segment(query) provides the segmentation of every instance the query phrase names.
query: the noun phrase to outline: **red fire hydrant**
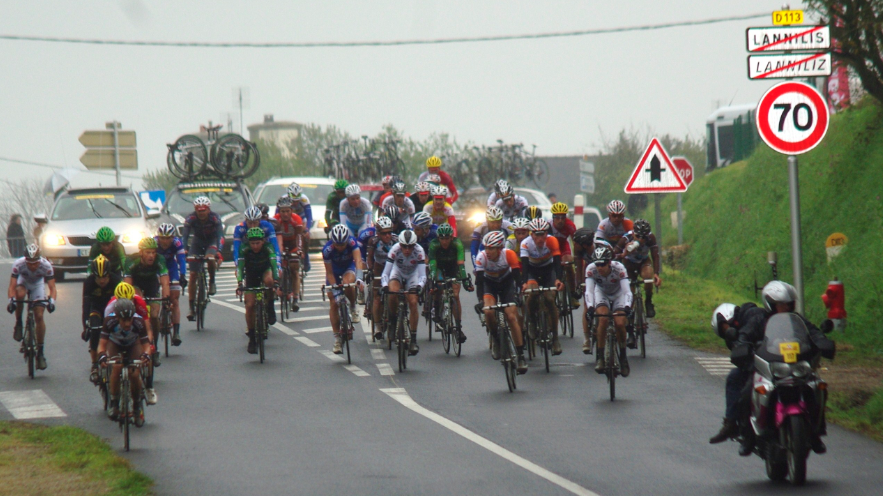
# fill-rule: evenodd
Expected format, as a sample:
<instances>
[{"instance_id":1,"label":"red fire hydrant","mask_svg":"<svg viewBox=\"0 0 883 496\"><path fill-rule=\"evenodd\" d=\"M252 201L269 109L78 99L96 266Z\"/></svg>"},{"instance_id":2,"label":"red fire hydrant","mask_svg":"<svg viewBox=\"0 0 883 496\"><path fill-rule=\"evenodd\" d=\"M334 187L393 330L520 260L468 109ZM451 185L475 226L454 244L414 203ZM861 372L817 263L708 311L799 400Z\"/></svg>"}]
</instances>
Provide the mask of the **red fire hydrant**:
<instances>
[{"instance_id":1,"label":"red fire hydrant","mask_svg":"<svg viewBox=\"0 0 883 496\"><path fill-rule=\"evenodd\" d=\"M843 283L835 278L832 282L831 280L826 291L821 297L825 306L828 310L827 317L832 320L837 331L843 331L846 326L847 313L845 309L845 296Z\"/></svg>"}]
</instances>

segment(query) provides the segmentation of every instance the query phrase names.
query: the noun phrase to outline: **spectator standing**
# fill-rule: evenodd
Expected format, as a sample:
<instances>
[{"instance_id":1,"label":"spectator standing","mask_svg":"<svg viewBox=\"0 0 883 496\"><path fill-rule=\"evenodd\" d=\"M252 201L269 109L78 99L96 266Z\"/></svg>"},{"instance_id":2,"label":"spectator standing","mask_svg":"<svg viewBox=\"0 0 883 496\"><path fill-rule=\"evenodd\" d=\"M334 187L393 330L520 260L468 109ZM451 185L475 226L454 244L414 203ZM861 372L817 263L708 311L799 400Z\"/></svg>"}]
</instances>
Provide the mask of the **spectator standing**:
<instances>
[{"instance_id":1,"label":"spectator standing","mask_svg":"<svg viewBox=\"0 0 883 496\"><path fill-rule=\"evenodd\" d=\"M7 242L11 258L19 258L25 255L26 240L24 230L22 226L22 218L20 214L13 214L10 219L6 234Z\"/></svg>"}]
</instances>

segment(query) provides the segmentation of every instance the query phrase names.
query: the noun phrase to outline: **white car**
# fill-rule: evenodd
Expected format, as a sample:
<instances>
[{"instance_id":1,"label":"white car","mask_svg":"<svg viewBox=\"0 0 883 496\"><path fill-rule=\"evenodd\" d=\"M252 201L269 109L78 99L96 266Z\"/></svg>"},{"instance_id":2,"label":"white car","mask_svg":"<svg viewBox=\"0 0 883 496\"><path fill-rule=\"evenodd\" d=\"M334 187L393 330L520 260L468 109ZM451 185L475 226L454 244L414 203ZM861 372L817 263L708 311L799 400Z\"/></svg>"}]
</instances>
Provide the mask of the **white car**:
<instances>
[{"instance_id":1,"label":"white car","mask_svg":"<svg viewBox=\"0 0 883 496\"><path fill-rule=\"evenodd\" d=\"M324 230L326 226L325 215L327 197L333 190L335 179L323 177L286 177L271 179L257 186L254 195L257 203L266 203L270 208L270 216L275 215L275 206L279 197L287 194L287 187L294 182L299 184L310 201L311 207L313 224L310 228L311 240L312 245L323 245L327 239L327 235Z\"/></svg>"}]
</instances>

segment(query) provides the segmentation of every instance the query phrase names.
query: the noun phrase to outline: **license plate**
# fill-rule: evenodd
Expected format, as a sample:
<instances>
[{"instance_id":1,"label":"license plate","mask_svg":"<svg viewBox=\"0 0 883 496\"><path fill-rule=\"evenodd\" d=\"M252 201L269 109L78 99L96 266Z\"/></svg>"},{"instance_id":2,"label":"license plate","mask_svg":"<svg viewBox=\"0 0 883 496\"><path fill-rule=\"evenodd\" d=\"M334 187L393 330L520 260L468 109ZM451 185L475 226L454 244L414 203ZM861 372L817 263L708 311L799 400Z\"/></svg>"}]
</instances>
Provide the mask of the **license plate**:
<instances>
[{"instance_id":1,"label":"license plate","mask_svg":"<svg viewBox=\"0 0 883 496\"><path fill-rule=\"evenodd\" d=\"M795 342L779 343L780 353L786 363L794 363L797 361L797 357L800 351L800 347L799 343Z\"/></svg>"},{"instance_id":2,"label":"license plate","mask_svg":"<svg viewBox=\"0 0 883 496\"><path fill-rule=\"evenodd\" d=\"M90 253L91 249L89 248L85 248L83 249L79 249L77 250L78 256L83 257L88 257Z\"/></svg>"}]
</instances>

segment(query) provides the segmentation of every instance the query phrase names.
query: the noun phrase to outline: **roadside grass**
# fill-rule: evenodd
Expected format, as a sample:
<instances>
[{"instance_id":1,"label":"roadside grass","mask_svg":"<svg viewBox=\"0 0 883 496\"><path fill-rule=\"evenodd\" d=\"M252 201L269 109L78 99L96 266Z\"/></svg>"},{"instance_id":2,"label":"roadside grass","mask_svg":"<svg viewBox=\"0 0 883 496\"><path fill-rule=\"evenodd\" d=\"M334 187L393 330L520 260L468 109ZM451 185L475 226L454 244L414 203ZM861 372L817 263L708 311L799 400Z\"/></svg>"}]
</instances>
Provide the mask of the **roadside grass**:
<instances>
[{"instance_id":1,"label":"roadside grass","mask_svg":"<svg viewBox=\"0 0 883 496\"><path fill-rule=\"evenodd\" d=\"M842 334L835 332L828 335L839 344L835 361L824 361L821 375L829 383L828 418L831 422L864 434L879 441L883 441L883 369L879 357L873 358L849 345L843 345ZM653 296L657 314L656 322L665 333L693 348L708 352L726 355L728 351L723 342L711 328L711 313L721 302L730 302L739 305L746 301L741 292L734 291L722 285L669 268L663 270L663 288Z\"/></svg>"},{"instance_id":2,"label":"roadside grass","mask_svg":"<svg viewBox=\"0 0 883 496\"><path fill-rule=\"evenodd\" d=\"M0 422L0 495L106 495L135 496L151 494L152 479L133 470L129 462L118 455L105 443L96 436L74 427L66 426L49 427L19 422Z\"/></svg>"}]
</instances>

